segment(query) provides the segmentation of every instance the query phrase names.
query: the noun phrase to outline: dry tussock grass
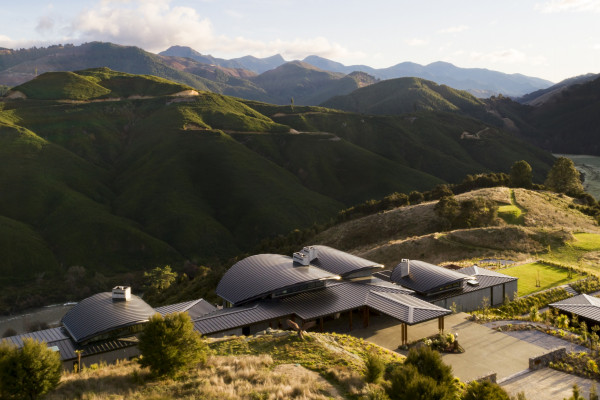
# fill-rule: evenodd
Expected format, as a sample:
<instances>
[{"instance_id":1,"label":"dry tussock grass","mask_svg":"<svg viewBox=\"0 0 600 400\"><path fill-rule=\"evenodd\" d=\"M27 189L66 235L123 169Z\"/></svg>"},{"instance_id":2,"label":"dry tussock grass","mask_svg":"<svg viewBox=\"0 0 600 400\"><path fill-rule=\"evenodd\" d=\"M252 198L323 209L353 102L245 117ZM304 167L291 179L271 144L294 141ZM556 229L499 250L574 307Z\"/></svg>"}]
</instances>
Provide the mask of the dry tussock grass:
<instances>
[{"instance_id":1,"label":"dry tussock grass","mask_svg":"<svg viewBox=\"0 0 600 400\"><path fill-rule=\"evenodd\" d=\"M206 366L190 372L182 378L177 380L168 379L155 381L151 380L147 371L142 369L134 362L124 362L93 371L89 370L79 374L65 373L58 389L46 397L50 400L59 399L106 400L129 399L217 399L221 400L234 399L320 399L341 398L335 388L319 375L300 366L293 365L289 366L282 365L275 367L272 358L267 355L234 357L218 356L209 357Z\"/></svg>"},{"instance_id":2,"label":"dry tussock grass","mask_svg":"<svg viewBox=\"0 0 600 400\"><path fill-rule=\"evenodd\" d=\"M545 227L549 229L564 229L574 231L584 231L594 233L600 232L600 229L594 219L576 210L567 207L573 203L573 199L569 197L549 192L538 192L521 189L514 189L515 197L516 201L522 208L526 209L524 220L526 226L537 227Z\"/></svg>"}]
</instances>

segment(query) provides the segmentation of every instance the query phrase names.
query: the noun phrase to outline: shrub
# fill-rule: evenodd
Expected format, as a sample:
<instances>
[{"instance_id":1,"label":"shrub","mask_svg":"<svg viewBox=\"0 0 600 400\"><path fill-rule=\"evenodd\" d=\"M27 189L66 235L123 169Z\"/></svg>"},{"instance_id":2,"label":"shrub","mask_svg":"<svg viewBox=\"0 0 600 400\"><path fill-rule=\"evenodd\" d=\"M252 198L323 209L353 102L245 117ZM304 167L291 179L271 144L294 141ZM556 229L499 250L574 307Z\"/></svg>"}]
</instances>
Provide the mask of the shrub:
<instances>
[{"instance_id":1,"label":"shrub","mask_svg":"<svg viewBox=\"0 0 600 400\"><path fill-rule=\"evenodd\" d=\"M481 382L473 381L467 387L463 400L510 400L510 396L508 394L499 384L493 383L489 381L485 381Z\"/></svg>"},{"instance_id":2,"label":"shrub","mask_svg":"<svg viewBox=\"0 0 600 400\"><path fill-rule=\"evenodd\" d=\"M420 374L431 377L437 382L443 384L451 384L454 379L451 366L444 364L439 353L426 346L423 346L418 349L411 349L405 361L405 365L413 365Z\"/></svg>"},{"instance_id":3,"label":"shrub","mask_svg":"<svg viewBox=\"0 0 600 400\"><path fill-rule=\"evenodd\" d=\"M49 349L45 343L29 338L25 338L21 349L3 342L0 346L0 389L2 393L2 398L23 399L35 399L54 389L59 383L62 371L62 365L59 354Z\"/></svg>"},{"instance_id":4,"label":"shrub","mask_svg":"<svg viewBox=\"0 0 600 400\"><path fill-rule=\"evenodd\" d=\"M403 366L398 366L391 372L390 383L388 394L391 399L400 400L429 399L427 400L449 400L454 398L455 394L455 390L453 386L440 383L429 376L421 374L415 366L411 364L407 364Z\"/></svg>"},{"instance_id":5,"label":"shrub","mask_svg":"<svg viewBox=\"0 0 600 400\"><path fill-rule=\"evenodd\" d=\"M367 353L365 363L365 381L368 383L377 383L383 376L386 367L384 362L382 358L375 351L371 351Z\"/></svg>"},{"instance_id":6,"label":"shrub","mask_svg":"<svg viewBox=\"0 0 600 400\"><path fill-rule=\"evenodd\" d=\"M206 360L207 346L201 338L199 333L193 330L193 325L188 313L178 313L168 314L164 318L158 313L151 317L139 339L139 347L141 355L139 362L143 367L149 367L154 376L176 376L186 369Z\"/></svg>"},{"instance_id":7,"label":"shrub","mask_svg":"<svg viewBox=\"0 0 600 400\"><path fill-rule=\"evenodd\" d=\"M510 175L510 183L511 187L518 187L530 189L533 185L532 180L532 169L529 163L523 160L514 163L511 168Z\"/></svg>"}]
</instances>

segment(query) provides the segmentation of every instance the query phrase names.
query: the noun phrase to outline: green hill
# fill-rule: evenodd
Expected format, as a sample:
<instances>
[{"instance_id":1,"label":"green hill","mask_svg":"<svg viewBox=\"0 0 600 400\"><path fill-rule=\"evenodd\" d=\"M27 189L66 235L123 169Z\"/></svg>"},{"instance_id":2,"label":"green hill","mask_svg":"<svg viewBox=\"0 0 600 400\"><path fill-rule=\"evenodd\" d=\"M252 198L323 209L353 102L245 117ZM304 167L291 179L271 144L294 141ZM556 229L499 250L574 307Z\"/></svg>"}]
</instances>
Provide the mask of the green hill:
<instances>
[{"instance_id":1,"label":"green hill","mask_svg":"<svg viewBox=\"0 0 600 400\"><path fill-rule=\"evenodd\" d=\"M494 98L489 100L490 107L499 115L506 119L510 119L515 126L514 131L521 137L542 148L555 153L600 155L600 92L600 77L593 80L567 86L557 90L544 100L535 106L524 105L506 98Z\"/></svg>"},{"instance_id":2,"label":"green hill","mask_svg":"<svg viewBox=\"0 0 600 400\"><path fill-rule=\"evenodd\" d=\"M397 115L424 110L429 111L435 111L458 112L485 120L489 120L490 116L486 112L484 102L465 91L457 90L445 85L439 85L434 82L418 78L398 78L378 82L372 85L358 89L349 94L331 98L321 104L323 106L357 113L370 114Z\"/></svg>"},{"instance_id":3,"label":"green hill","mask_svg":"<svg viewBox=\"0 0 600 400\"><path fill-rule=\"evenodd\" d=\"M32 80L16 87L11 90L21 92L31 99L48 100L89 100L94 99L137 96L160 96L173 95L183 91L193 90L192 87L175 83L164 79L149 75L143 76L112 71L107 68L98 68L76 72L47 72Z\"/></svg>"},{"instance_id":4,"label":"green hill","mask_svg":"<svg viewBox=\"0 0 600 400\"><path fill-rule=\"evenodd\" d=\"M0 305L4 311L29 299L27 305L84 296L107 279L139 285L139 271L168 263L180 270L186 260L193 264L216 265L254 247L263 239L328 221L342 208L397 191L427 190L440 183L460 180L465 174L492 170L507 171L516 159L527 159L535 170L547 171L552 157L478 121L452 114L428 112L401 117L365 116L314 107L285 107L237 99L208 92L182 96L174 95L190 87L153 77L131 75L100 68L76 72L45 74L17 88L29 98L0 101L0 187L4 188L0 201L0 237L6 238L4 262L0 267L4 292ZM46 296L15 296L9 289L21 284ZM460 139L464 132L480 132L478 139ZM23 253L24 245L32 249L30 253Z\"/></svg>"}]
</instances>

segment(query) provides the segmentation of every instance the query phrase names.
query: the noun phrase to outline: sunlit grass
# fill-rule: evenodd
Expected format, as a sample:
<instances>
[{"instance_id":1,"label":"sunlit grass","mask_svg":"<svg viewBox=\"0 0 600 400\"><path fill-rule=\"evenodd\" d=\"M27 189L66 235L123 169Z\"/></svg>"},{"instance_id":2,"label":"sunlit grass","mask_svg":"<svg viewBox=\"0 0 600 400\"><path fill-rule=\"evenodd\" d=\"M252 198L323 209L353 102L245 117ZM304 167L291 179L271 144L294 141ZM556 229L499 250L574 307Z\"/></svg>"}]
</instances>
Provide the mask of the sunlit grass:
<instances>
[{"instance_id":1,"label":"sunlit grass","mask_svg":"<svg viewBox=\"0 0 600 400\"><path fill-rule=\"evenodd\" d=\"M506 223L516 225L524 225L523 213L517 206L510 204L512 205L504 205L498 207L498 216L503 219Z\"/></svg>"},{"instance_id":2,"label":"sunlit grass","mask_svg":"<svg viewBox=\"0 0 600 400\"><path fill-rule=\"evenodd\" d=\"M593 257L593 253L600 251L600 234L584 233L574 233L575 240L559 247L550 249L547 253L538 255L541 260L557 263L578 268L578 269L594 273L600 272L600 269L597 262L597 257Z\"/></svg>"},{"instance_id":3,"label":"sunlit grass","mask_svg":"<svg viewBox=\"0 0 600 400\"><path fill-rule=\"evenodd\" d=\"M503 274L519 278L518 285L518 295L521 296L562 285L582 278L581 274L573 273L572 279L568 277L568 270L563 268L549 265L542 262L534 262L504 269L502 271ZM539 275L540 285L539 287L535 284Z\"/></svg>"}]
</instances>

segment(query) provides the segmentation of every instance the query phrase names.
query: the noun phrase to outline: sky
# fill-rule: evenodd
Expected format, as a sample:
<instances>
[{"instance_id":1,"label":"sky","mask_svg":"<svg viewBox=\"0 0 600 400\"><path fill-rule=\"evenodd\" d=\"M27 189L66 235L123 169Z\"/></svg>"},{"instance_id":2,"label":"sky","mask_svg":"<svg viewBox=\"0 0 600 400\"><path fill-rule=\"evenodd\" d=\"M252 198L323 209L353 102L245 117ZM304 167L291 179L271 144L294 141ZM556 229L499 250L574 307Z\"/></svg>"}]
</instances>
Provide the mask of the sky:
<instances>
[{"instance_id":1,"label":"sky","mask_svg":"<svg viewBox=\"0 0 600 400\"><path fill-rule=\"evenodd\" d=\"M309 55L317 55L348 65L363 64L378 68L387 67L407 61L425 64L437 61L445 61L464 68L475 67L539 77L555 82L589 72L600 73L600 0L370 0L78 0L28 1L0 0L0 47L17 48L98 41L137 46L156 54L173 45L189 46L201 53L223 58L232 58L250 55L265 57L280 53L286 60L302 59Z\"/></svg>"}]
</instances>

